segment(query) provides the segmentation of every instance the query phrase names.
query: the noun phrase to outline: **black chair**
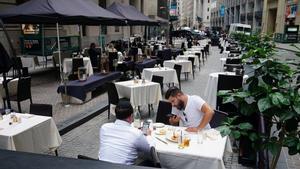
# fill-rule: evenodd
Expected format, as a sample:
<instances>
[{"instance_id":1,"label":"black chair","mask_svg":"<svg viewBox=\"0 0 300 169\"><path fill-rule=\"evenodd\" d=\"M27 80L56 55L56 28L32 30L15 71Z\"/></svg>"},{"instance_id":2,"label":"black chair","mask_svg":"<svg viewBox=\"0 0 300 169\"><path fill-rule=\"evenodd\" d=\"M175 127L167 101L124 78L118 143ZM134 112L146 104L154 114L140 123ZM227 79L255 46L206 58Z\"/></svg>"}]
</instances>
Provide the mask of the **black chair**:
<instances>
[{"instance_id":1,"label":"black chair","mask_svg":"<svg viewBox=\"0 0 300 169\"><path fill-rule=\"evenodd\" d=\"M78 69L79 67L83 67L84 65L83 58L73 58L72 61L72 74L69 75L68 79L71 80L77 80L78 78Z\"/></svg>"},{"instance_id":2,"label":"black chair","mask_svg":"<svg viewBox=\"0 0 300 169\"><path fill-rule=\"evenodd\" d=\"M17 95L13 96L10 96L10 100L13 101L17 101L18 106L18 110L21 114L22 111L21 109L21 105L20 103L25 100L30 99L30 103L32 104L31 87L31 77L20 77L18 82L17 89Z\"/></svg>"},{"instance_id":3,"label":"black chair","mask_svg":"<svg viewBox=\"0 0 300 169\"><path fill-rule=\"evenodd\" d=\"M241 64L242 62L242 60L238 58L227 58L226 60L226 64Z\"/></svg>"},{"instance_id":4,"label":"black chair","mask_svg":"<svg viewBox=\"0 0 300 169\"><path fill-rule=\"evenodd\" d=\"M210 122L210 126L213 128L219 127L227 116L228 116L228 113L222 111L216 110L214 110L214 114Z\"/></svg>"},{"instance_id":5,"label":"black chair","mask_svg":"<svg viewBox=\"0 0 300 169\"><path fill-rule=\"evenodd\" d=\"M203 66L205 63L204 64L205 59L205 50L203 49L201 49L202 58ZM205 48L205 47L204 46L204 48Z\"/></svg>"},{"instance_id":6,"label":"black chair","mask_svg":"<svg viewBox=\"0 0 300 169\"><path fill-rule=\"evenodd\" d=\"M157 111L156 122L160 122L165 124L169 124L169 117L167 117L167 114L171 114L172 110L172 106L170 102L161 100L162 101L159 101L158 109Z\"/></svg>"},{"instance_id":7,"label":"black chair","mask_svg":"<svg viewBox=\"0 0 300 169\"><path fill-rule=\"evenodd\" d=\"M224 90L229 90L238 89L242 87L243 80L243 76L231 75L225 75L219 74L218 79L218 84L217 91ZM223 104L222 102L222 98L218 96L217 97L217 110L223 111L228 113L232 113L237 112L237 106L232 103Z\"/></svg>"},{"instance_id":8,"label":"black chair","mask_svg":"<svg viewBox=\"0 0 300 169\"><path fill-rule=\"evenodd\" d=\"M23 67L21 59L21 57L12 57L12 61L13 65L12 66L13 70L12 73L13 71L13 75L14 79L16 77L20 77L22 72L21 71Z\"/></svg>"},{"instance_id":9,"label":"black chair","mask_svg":"<svg viewBox=\"0 0 300 169\"><path fill-rule=\"evenodd\" d=\"M224 64L224 71L231 72L235 72L234 69L237 69L235 70L239 69L243 69L243 65L241 64Z\"/></svg>"},{"instance_id":10,"label":"black chair","mask_svg":"<svg viewBox=\"0 0 300 169\"><path fill-rule=\"evenodd\" d=\"M125 100L129 101L129 99L125 98L119 98L119 97L115 84L111 82L107 82L109 83L106 83L106 87L108 94L108 119L110 119L110 105L112 104L116 105L118 104L120 100Z\"/></svg>"},{"instance_id":11,"label":"black chair","mask_svg":"<svg viewBox=\"0 0 300 169\"><path fill-rule=\"evenodd\" d=\"M161 87L161 91L163 92L163 79L165 79L161 76L153 75L152 78L152 80L150 81L154 82L159 83Z\"/></svg>"},{"instance_id":12,"label":"black chair","mask_svg":"<svg viewBox=\"0 0 300 169\"><path fill-rule=\"evenodd\" d=\"M53 116L52 114L53 110L52 105L48 104L30 104L30 114L45 116L51 117Z\"/></svg>"},{"instance_id":13,"label":"black chair","mask_svg":"<svg viewBox=\"0 0 300 169\"><path fill-rule=\"evenodd\" d=\"M109 52L108 58L109 62L109 71L113 71L114 69L113 61L116 59L117 60L118 59L118 55L117 52Z\"/></svg>"},{"instance_id":14,"label":"black chair","mask_svg":"<svg viewBox=\"0 0 300 169\"><path fill-rule=\"evenodd\" d=\"M194 70L195 72L194 68L195 69L194 65L195 59L194 57L188 57L188 60L191 61L192 65L192 69L193 79L195 78L194 75Z\"/></svg>"},{"instance_id":15,"label":"black chair","mask_svg":"<svg viewBox=\"0 0 300 169\"><path fill-rule=\"evenodd\" d=\"M181 88L181 77L180 79L181 75L182 66L180 65L175 64L174 67L175 70L177 75L179 86L180 90Z\"/></svg>"},{"instance_id":16,"label":"black chair","mask_svg":"<svg viewBox=\"0 0 300 169\"><path fill-rule=\"evenodd\" d=\"M141 74L140 69L136 67L135 70L136 75L140 78L138 79L141 79Z\"/></svg>"},{"instance_id":17,"label":"black chair","mask_svg":"<svg viewBox=\"0 0 300 169\"><path fill-rule=\"evenodd\" d=\"M96 159L86 156L78 154L80 155L77 156L77 160L78 159L91 160L98 161L98 159Z\"/></svg>"},{"instance_id":18,"label":"black chair","mask_svg":"<svg viewBox=\"0 0 300 169\"><path fill-rule=\"evenodd\" d=\"M198 57L199 63L199 70L200 72L201 62L201 53L196 53L194 54Z\"/></svg>"}]
</instances>

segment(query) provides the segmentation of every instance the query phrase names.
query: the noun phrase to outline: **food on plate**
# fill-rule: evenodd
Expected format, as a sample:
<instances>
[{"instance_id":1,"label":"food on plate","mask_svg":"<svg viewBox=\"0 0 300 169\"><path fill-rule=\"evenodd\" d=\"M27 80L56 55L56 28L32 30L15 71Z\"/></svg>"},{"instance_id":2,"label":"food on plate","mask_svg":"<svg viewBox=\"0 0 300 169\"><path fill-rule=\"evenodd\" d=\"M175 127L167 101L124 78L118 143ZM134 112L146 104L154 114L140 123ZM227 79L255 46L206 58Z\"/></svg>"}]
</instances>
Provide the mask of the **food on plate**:
<instances>
[{"instance_id":1,"label":"food on plate","mask_svg":"<svg viewBox=\"0 0 300 169\"><path fill-rule=\"evenodd\" d=\"M166 134L166 130L164 129L160 129L159 132L159 134L164 135Z\"/></svg>"},{"instance_id":2,"label":"food on plate","mask_svg":"<svg viewBox=\"0 0 300 169\"><path fill-rule=\"evenodd\" d=\"M175 134L171 136L171 140L175 141L178 140L178 135Z\"/></svg>"}]
</instances>

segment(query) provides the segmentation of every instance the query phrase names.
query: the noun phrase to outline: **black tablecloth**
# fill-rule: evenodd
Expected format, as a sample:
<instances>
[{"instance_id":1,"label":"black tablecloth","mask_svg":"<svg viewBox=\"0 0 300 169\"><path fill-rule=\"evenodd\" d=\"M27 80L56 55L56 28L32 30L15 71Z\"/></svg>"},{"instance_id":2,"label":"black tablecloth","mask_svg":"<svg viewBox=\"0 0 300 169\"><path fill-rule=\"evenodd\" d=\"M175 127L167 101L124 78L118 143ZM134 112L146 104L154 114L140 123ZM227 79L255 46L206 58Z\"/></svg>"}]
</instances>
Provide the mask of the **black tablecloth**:
<instances>
[{"instance_id":1,"label":"black tablecloth","mask_svg":"<svg viewBox=\"0 0 300 169\"><path fill-rule=\"evenodd\" d=\"M121 73L118 71L115 72L111 72L107 74L95 74L89 77L88 78L86 81L82 81L76 80L68 82L66 86L67 86L67 95L77 98L83 101L85 101L86 97L86 93L94 90L98 87L106 83L107 82L115 80L121 77ZM65 93L65 87L64 85L60 85L57 90L58 93Z\"/></svg>"},{"instance_id":2,"label":"black tablecloth","mask_svg":"<svg viewBox=\"0 0 300 169\"><path fill-rule=\"evenodd\" d=\"M118 164L114 164L102 161L85 160L68 158L37 154L20 152L4 150L0 150L0 169L146 169L150 167L130 166L122 165Z\"/></svg>"},{"instance_id":3,"label":"black tablecloth","mask_svg":"<svg viewBox=\"0 0 300 169\"><path fill-rule=\"evenodd\" d=\"M138 68L140 72L142 72L144 68L153 68L157 62L156 61L155 59L146 59L141 62L136 63L136 68Z\"/></svg>"}]
</instances>

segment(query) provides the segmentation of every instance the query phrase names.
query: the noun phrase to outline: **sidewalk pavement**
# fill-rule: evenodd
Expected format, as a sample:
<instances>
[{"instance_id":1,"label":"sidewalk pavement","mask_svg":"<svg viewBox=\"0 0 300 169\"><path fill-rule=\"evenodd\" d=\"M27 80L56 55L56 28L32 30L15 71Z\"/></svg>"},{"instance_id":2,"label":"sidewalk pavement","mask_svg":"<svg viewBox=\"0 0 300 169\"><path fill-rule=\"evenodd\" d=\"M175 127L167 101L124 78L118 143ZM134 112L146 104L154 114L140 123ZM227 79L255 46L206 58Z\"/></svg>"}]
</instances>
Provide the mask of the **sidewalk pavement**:
<instances>
[{"instance_id":1,"label":"sidewalk pavement","mask_svg":"<svg viewBox=\"0 0 300 169\"><path fill-rule=\"evenodd\" d=\"M300 52L300 43L277 43L276 41L275 46L276 44L276 48L290 51L295 52ZM295 45L297 47L295 47L291 45Z\"/></svg>"}]
</instances>

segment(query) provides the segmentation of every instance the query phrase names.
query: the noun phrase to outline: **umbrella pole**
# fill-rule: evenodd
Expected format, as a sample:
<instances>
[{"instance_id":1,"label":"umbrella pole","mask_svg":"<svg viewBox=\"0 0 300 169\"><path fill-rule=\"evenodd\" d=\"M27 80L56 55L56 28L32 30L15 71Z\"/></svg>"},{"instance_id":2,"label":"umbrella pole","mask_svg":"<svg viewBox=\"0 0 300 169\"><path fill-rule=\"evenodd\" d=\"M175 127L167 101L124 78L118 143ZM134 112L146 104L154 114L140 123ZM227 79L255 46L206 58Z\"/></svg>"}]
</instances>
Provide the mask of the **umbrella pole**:
<instances>
[{"instance_id":1,"label":"umbrella pole","mask_svg":"<svg viewBox=\"0 0 300 169\"><path fill-rule=\"evenodd\" d=\"M61 83L63 79L62 74L62 69L61 56L61 52L60 41L59 26L57 21L56 25L57 35L57 42L58 48L59 62L60 77Z\"/></svg>"}]
</instances>

